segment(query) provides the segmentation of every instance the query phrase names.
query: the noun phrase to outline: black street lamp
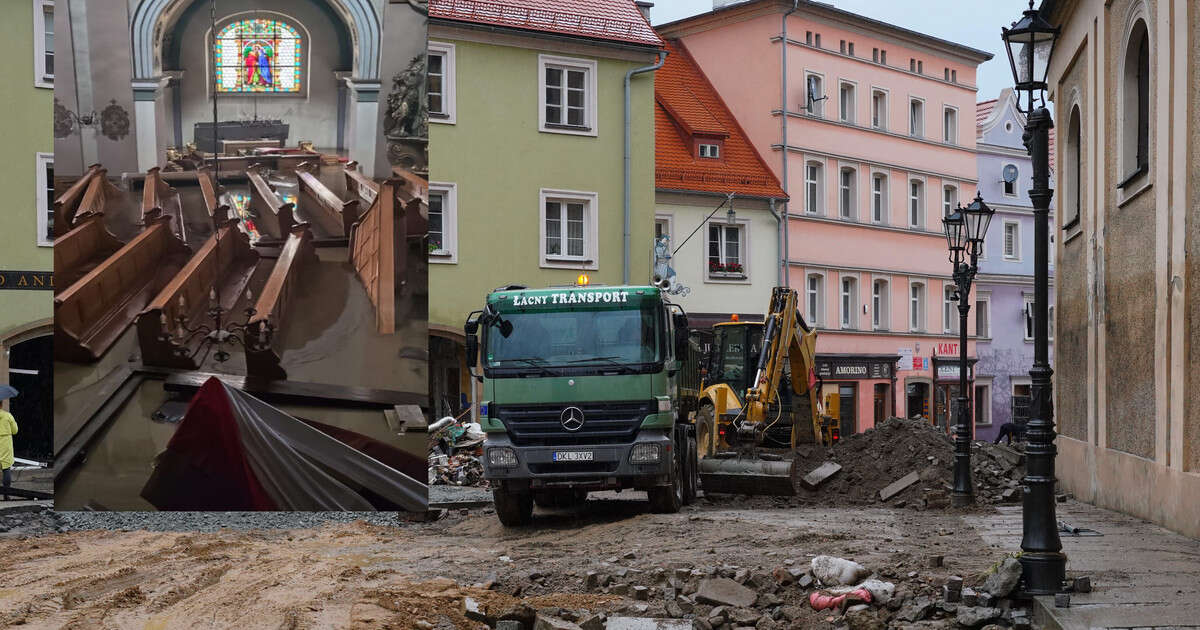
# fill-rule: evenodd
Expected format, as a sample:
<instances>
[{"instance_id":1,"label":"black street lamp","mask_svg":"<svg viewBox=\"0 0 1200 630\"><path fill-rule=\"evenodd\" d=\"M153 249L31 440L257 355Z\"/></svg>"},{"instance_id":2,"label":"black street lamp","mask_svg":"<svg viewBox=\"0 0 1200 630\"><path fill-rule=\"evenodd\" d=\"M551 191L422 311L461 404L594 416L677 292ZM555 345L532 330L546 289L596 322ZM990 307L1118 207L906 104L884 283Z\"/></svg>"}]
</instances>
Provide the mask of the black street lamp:
<instances>
[{"instance_id":1,"label":"black street lamp","mask_svg":"<svg viewBox=\"0 0 1200 630\"><path fill-rule=\"evenodd\" d=\"M978 258L982 253L983 242L994 211L983 202L978 192L976 198L965 208L960 207L943 221L956 290L955 298L958 302L959 320L959 395L957 399L954 466L954 484L951 494L951 504L956 507L963 507L974 503L974 494L971 474L970 449L972 440L971 419L968 411L969 397L967 338L967 321L970 308L969 296L973 280L978 271Z\"/></svg>"},{"instance_id":2,"label":"black street lamp","mask_svg":"<svg viewBox=\"0 0 1200 630\"><path fill-rule=\"evenodd\" d=\"M1034 363L1030 372L1032 395L1031 418L1028 425L1023 501L1023 530L1021 563L1025 591L1031 594L1048 594L1061 592L1065 579L1066 559L1058 533L1054 502L1056 450L1052 400L1051 370L1048 358L1048 292L1049 206L1053 193L1049 183L1049 133L1053 126L1050 113L1045 106L1046 76L1059 30L1041 17L1030 0L1029 7L1012 27L1002 29L1018 96L1018 108L1028 117L1023 139L1032 159L1033 187L1029 192L1035 219L1034 296ZM1027 96L1024 108L1020 101L1021 92Z\"/></svg>"}]
</instances>

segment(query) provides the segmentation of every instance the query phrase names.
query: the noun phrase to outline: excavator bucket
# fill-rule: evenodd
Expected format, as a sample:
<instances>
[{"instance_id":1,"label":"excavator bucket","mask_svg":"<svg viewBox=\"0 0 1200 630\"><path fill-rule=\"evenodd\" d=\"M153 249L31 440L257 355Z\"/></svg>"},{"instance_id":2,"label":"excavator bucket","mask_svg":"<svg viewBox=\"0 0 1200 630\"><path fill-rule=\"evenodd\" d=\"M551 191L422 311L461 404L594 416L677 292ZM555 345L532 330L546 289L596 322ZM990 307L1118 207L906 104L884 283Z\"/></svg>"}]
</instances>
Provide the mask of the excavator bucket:
<instances>
[{"instance_id":1,"label":"excavator bucket","mask_svg":"<svg viewBox=\"0 0 1200 630\"><path fill-rule=\"evenodd\" d=\"M700 460L700 477L702 489L707 493L717 493L780 496L791 496L796 494L797 479L794 461L781 460L777 461L745 457L728 458L708 457Z\"/></svg>"}]
</instances>

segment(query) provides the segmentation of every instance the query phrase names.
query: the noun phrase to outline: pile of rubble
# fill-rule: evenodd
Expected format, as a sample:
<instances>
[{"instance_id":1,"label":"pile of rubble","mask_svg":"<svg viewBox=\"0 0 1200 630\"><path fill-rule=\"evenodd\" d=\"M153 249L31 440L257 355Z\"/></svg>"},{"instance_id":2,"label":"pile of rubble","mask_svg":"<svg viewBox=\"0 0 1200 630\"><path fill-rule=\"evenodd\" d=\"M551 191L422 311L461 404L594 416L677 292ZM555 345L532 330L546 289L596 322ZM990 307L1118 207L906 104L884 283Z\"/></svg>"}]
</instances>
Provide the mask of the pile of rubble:
<instances>
[{"instance_id":1,"label":"pile of rubble","mask_svg":"<svg viewBox=\"0 0 1200 630\"><path fill-rule=\"evenodd\" d=\"M646 570L620 565L617 558L611 558L596 569L577 574L589 595L617 596L610 602L588 608L494 607L469 596L463 602L466 617L487 627L502 630L545 630L660 629L730 630L741 627L762 630L818 626L824 622L848 630L968 628L995 630L1001 628L1030 629L1029 616L1021 601L1012 599L1021 575L1020 563L1006 556L986 574L969 578L925 576L915 570L899 576L894 569L877 574L853 561L821 555L809 561L787 560L771 571L729 565L698 567L677 565ZM561 587L560 580L536 570L526 575L527 583L506 589L497 583L488 586L517 595L536 591L540 585Z\"/></svg>"},{"instance_id":2,"label":"pile of rubble","mask_svg":"<svg viewBox=\"0 0 1200 630\"><path fill-rule=\"evenodd\" d=\"M954 442L940 429L920 420L890 418L860 434L850 435L831 447L803 445L797 451L797 467L801 476L817 469L825 462L833 462L806 484L808 500L841 505L886 502L891 506L923 509L949 506L948 492L953 480ZM1020 481L1024 474L1024 453L1012 447L984 442L973 442L971 450L976 502L993 504L1020 501Z\"/></svg>"},{"instance_id":3,"label":"pile of rubble","mask_svg":"<svg viewBox=\"0 0 1200 630\"><path fill-rule=\"evenodd\" d=\"M467 451L459 451L453 456L442 454L431 454L429 458L429 484L434 485L448 485L487 488L489 483L483 478L483 467L481 459L481 449L475 448Z\"/></svg>"}]
</instances>

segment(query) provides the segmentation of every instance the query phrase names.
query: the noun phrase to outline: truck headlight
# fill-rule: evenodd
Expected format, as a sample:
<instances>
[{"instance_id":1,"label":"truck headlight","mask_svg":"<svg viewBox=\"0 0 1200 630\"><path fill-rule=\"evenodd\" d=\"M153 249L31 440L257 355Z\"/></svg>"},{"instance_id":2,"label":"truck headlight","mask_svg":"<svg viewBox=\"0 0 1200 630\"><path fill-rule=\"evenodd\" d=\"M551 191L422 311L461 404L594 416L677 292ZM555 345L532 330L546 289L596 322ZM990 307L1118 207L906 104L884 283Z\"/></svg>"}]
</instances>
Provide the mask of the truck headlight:
<instances>
[{"instance_id":1,"label":"truck headlight","mask_svg":"<svg viewBox=\"0 0 1200 630\"><path fill-rule=\"evenodd\" d=\"M657 463L660 459L660 448L658 444L646 443L648 444L637 444L630 450L630 463Z\"/></svg>"},{"instance_id":2,"label":"truck headlight","mask_svg":"<svg viewBox=\"0 0 1200 630\"><path fill-rule=\"evenodd\" d=\"M662 399L658 399L658 412L668 412L672 410L672 401L668 398L664 398Z\"/></svg>"},{"instance_id":3,"label":"truck headlight","mask_svg":"<svg viewBox=\"0 0 1200 630\"><path fill-rule=\"evenodd\" d=\"M509 447L496 447L488 449L488 458L490 465L498 467L516 467L517 461L515 450Z\"/></svg>"}]
</instances>

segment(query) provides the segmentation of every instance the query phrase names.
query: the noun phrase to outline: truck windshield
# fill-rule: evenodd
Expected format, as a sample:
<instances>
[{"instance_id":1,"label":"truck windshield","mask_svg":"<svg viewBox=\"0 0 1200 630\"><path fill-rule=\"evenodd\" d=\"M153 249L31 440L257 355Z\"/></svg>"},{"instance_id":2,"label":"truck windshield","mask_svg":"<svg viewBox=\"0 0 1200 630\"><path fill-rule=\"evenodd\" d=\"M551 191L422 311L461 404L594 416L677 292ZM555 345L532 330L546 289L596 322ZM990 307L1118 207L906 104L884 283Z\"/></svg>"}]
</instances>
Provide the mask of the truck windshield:
<instances>
[{"instance_id":1,"label":"truck windshield","mask_svg":"<svg viewBox=\"0 0 1200 630\"><path fill-rule=\"evenodd\" d=\"M554 312L507 313L502 317L512 325L511 335L504 337L495 325L486 331L486 362L488 367L533 369L551 367L588 368L592 367L637 366L659 362L661 356L663 323L658 309L649 307L641 310L601 310Z\"/></svg>"}]
</instances>

